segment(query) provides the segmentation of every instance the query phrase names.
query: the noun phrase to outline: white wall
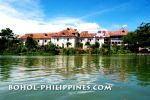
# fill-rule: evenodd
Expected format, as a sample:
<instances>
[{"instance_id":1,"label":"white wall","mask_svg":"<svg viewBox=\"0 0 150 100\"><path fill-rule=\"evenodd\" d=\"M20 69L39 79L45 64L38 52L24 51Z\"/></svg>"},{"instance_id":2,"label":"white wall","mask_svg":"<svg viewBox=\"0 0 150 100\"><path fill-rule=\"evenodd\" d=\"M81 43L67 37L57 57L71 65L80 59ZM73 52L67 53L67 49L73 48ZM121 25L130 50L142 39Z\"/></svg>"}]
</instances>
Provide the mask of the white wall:
<instances>
[{"instance_id":1,"label":"white wall","mask_svg":"<svg viewBox=\"0 0 150 100\"><path fill-rule=\"evenodd\" d=\"M63 47L63 43L64 44L64 48L67 48L67 44L66 46L67 42L69 42L72 44L68 46L74 48L75 48L77 42L78 42L76 37L59 37L58 38L44 39L36 39L36 40L38 43L38 45L46 45L51 41L54 45L58 46ZM97 37L99 38L81 38L80 37L79 42L83 44L83 49L86 49L88 47L84 44L87 42L90 42L90 44L95 44L96 41L99 42L101 48L102 44L104 44L104 38L102 37ZM25 41L27 40L22 41L24 42L25 45ZM69 41L67 39L69 38ZM56 40L59 39L58 41ZM91 41L89 40L91 39Z\"/></svg>"},{"instance_id":2,"label":"white wall","mask_svg":"<svg viewBox=\"0 0 150 100\"><path fill-rule=\"evenodd\" d=\"M117 39L119 40L115 40L111 39L110 42L111 40L111 45L115 44L117 45L121 45L123 42L124 41ZM113 43L114 44L112 44L112 43Z\"/></svg>"},{"instance_id":3,"label":"white wall","mask_svg":"<svg viewBox=\"0 0 150 100\"><path fill-rule=\"evenodd\" d=\"M74 48L75 48L76 41L76 37L60 37L58 38L53 38L52 37L51 42L57 46L63 47L63 43L64 44L64 48L67 48L67 44L66 46L67 42L70 42L72 44L68 46ZM57 41L57 39L58 39L58 40ZM68 39L70 40L67 40Z\"/></svg>"},{"instance_id":4,"label":"white wall","mask_svg":"<svg viewBox=\"0 0 150 100\"><path fill-rule=\"evenodd\" d=\"M98 38L95 40L100 44L100 48L104 43L104 38L102 37Z\"/></svg>"},{"instance_id":5,"label":"white wall","mask_svg":"<svg viewBox=\"0 0 150 100\"><path fill-rule=\"evenodd\" d=\"M35 41L39 42L38 43L38 45L46 45L52 40L50 39L39 39Z\"/></svg>"},{"instance_id":6,"label":"white wall","mask_svg":"<svg viewBox=\"0 0 150 100\"><path fill-rule=\"evenodd\" d=\"M80 38L80 41L79 42L83 44L83 49L86 49L88 47L84 44L86 44L86 42L90 42L90 44L95 44L95 42L98 42L100 45L101 48L102 44L104 44L104 38L103 37L99 37L101 38ZM91 39L91 41L89 40ZM82 41L81 42L81 40L82 40Z\"/></svg>"}]
</instances>

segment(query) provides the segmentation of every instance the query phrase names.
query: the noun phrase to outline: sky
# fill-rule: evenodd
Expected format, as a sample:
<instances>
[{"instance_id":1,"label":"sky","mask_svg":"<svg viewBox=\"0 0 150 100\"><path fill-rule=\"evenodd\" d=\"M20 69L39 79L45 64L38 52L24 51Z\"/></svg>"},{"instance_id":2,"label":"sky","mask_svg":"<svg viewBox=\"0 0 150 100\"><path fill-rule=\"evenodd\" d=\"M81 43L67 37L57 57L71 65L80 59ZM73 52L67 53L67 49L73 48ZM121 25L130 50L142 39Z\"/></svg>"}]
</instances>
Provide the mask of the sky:
<instances>
[{"instance_id":1,"label":"sky","mask_svg":"<svg viewBox=\"0 0 150 100\"><path fill-rule=\"evenodd\" d=\"M99 30L117 30L121 28L122 27L126 28L129 31L133 31L143 22L150 22L150 0L0 0L0 30L5 28L9 28L12 29L15 34L35 33L44 32L57 32L64 29L68 27L76 28L79 32L82 31L86 31L95 32Z\"/></svg>"}]
</instances>

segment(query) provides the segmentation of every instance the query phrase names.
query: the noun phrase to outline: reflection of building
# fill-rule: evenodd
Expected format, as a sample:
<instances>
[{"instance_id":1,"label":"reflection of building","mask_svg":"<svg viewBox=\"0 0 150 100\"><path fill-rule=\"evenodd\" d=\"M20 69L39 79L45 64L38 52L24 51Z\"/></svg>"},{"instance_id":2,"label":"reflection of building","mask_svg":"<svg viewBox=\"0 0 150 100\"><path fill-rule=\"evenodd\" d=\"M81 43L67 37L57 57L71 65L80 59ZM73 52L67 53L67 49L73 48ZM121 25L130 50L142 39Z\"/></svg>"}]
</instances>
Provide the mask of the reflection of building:
<instances>
[{"instance_id":1,"label":"reflection of building","mask_svg":"<svg viewBox=\"0 0 150 100\"><path fill-rule=\"evenodd\" d=\"M31 37L38 42L39 45L47 45L50 41L57 46L59 46L65 48L70 47L75 48L77 43L81 43L84 49L87 48L87 43L88 45L92 44L96 44L94 43L97 42L100 44L100 48L104 42L106 43L115 44L119 45L122 44L121 36L122 38L125 35L127 35L128 31L123 28L119 29L121 30L113 31L99 31L96 33L89 33L88 31L84 31L79 33L76 29L68 28L59 32L47 33L30 33L23 35L20 39L24 42L26 41L27 37Z\"/></svg>"}]
</instances>

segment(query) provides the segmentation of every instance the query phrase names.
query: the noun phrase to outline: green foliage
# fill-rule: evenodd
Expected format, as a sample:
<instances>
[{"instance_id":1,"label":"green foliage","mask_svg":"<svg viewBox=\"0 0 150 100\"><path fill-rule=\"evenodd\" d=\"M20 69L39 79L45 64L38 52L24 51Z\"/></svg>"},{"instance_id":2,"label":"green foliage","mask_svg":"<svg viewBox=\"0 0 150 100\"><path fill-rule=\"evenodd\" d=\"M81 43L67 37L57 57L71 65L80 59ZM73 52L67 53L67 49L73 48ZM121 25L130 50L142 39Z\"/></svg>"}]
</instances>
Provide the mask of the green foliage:
<instances>
[{"instance_id":1,"label":"green foliage","mask_svg":"<svg viewBox=\"0 0 150 100\"><path fill-rule=\"evenodd\" d=\"M96 44L92 44L91 47L93 49L99 48L100 44L97 42L94 43Z\"/></svg>"},{"instance_id":2,"label":"green foliage","mask_svg":"<svg viewBox=\"0 0 150 100\"><path fill-rule=\"evenodd\" d=\"M111 53L112 54L123 54L130 53L128 49L126 48L128 47L123 44L122 44L119 46L115 45L111 46L111 51L110 49Z\"/></svg>"},{"instance_id":3,"label":"green foliage","mask_svg":"<svg viewBox=\"0 0 150 100\"><path fill-rule=\"evenodd\" d=\"M61 50L61 54L66 55L72 55L76 53L75 49L73 48L62 48Z\"/></svg>"},{"instance_id":4,"label":"green foliage","mask_svg":"<svg viewBox=\"0 0 150 100\"><path fill-rule=\"evenodd\" d=\"M83 43L77 42L76 44L76 48L83 48Z\"/></svg>"},{"instance_id":5,"label":"green foliage","mask_svg":"<svg viewBox=\"0 0 150 100\"><path fill-rule=\"evenodd\" d=\"M117 54L119 47L118 46L114 44L114 45L111 46L111 53L113 54Z\"/></svg>"},{"instance_id":6,"label":"green foliage","mask_svg":"<svg viewBox=\"0 0 150 100\"><path fill-rule=\"evenodd\" d=\"M103 44L101 48L100 49L100 54L105 55L109 55L110 53L110 46L107 44Z\"/></svg>"},{"instance_id":7,"label":"green foliage","mask_svg":"<svg viewBox=\"0 0 150 100\"><path fill-rule=\"evenodd\" d=\"M137 33L135 32L129 32L128 35L127 35L123 37L123 41L128 44L128 47L130 51L134 52L138 52L138 46L139 48L138 44L138 40Z\"/></svg>"},{"instance_id":8,"label":"green foliage","mask_svg":"<svg viewBox=\"0 0 150 100\"><path fill-rule=\"evenodd\" d=\"M34 51L37 46L38 42L37 44L37 41L33 40L32 37L27 37L27 39L25 43L25 47L29 50L27 51Z\"/></svg>"},{"instance_id":9,"label":"green foliage","mask_svg":"<svg viewBox=\"0 0 150 100\"><path fill-rule=\"evenodd\" d=\"M14 38L14 34L12 30L8 28L4 29L2 29L0 33L1 38L2 38L5 39L3 38L7 39Z\"/></svg>"},{"instance_id":10,"label":"green foliage","mask_svg":"<svg viewBox=\"0 0 150 100\"><path fill-rule=\"evenodd\" d=\"M85 52L86 51L81 48L76 48L75 50L76 54L84 54Z\"/></svg>"},{"instance_id":11,"label":"green foliage","mask_svg":"<svg viewBox=\"0 0 150 100\"><path fill-rule=\"evenodd\" d=\"M58 54L57 49L59 48L57 46L50 42L49 41L48 45L45 45L44 48L44 52L47 52L51 54Z\"/></svg>"},{"instance_id":12,"label":"green foliage","mask_svg":"<svg viewBox=\"0 0 150 100\"><path fill-rule=\"evenodd\" d=\"M150 45L150 23L142 23L137 29L136 31L137 35L137 41L139 46L142 47L149 47Z\"/></svg>"},{"instance_id":13,"label":"green foliage","mask_svg":"<svg viewBox=\"0 0 150 100\"><path fill-rule=\"evenodd\" d=\"M8 28L5 29L2 29L0 33L0 44L1 42L0 47L0 52L2 55L4 51L5 53L8 49L8 48L13 46L15 42L15 38L16 39L13 32L11 32L13 31Z\"/></svg>"},{"instance_id":14,"label":"green foliage","mask_svg":"<svg viewBox=\"0 0 150 100\"><path fill-rule=\"evenodd\" d=\"M94 48L96 49L92 49L92 54L100 54L100 49L98 48Z\"/></svg>"},{"instance_id":15,"label":"green foliage","mask_svg":"<svg viewBox=\"0 0 150 100\"><path fill-rule=\"evenodd\" d=\"M123 37L123 41L126 43L128 43L128 47L130 51L134 52L138 52L138 48L141 47L150 47L150 23L143 23L133 32L129 32L128 35Z\"/></svg>"}]
</instances>

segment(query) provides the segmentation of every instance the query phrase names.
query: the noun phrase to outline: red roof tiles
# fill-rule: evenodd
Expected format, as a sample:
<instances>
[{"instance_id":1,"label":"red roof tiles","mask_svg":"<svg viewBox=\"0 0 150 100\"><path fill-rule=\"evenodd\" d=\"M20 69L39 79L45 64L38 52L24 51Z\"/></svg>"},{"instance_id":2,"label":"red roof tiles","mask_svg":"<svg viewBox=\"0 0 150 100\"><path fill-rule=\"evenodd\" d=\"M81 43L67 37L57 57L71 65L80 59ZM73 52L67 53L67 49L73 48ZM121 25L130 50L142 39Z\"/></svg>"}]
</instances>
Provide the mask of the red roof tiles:
<instances>
[{"instance_id":1,"label":"red roof tiles","mask_svg":"<svg viewBox=\"0 0 150 100\"><path fill-rule=\"evenodd\" d=\"M34 39L50 39L52 37L76 37L77 32L78 33L76 29L68 28L66 29L61 31L57 33L56 32L54 33L55 32L51 33L30 33L26 34L19 38L24 39L25 39L30 36L31 37ZM114 31L98 31L98 33L102 33L100 32L104 33L105 38L106 37L117 36L123 36L128 34L128 31L126 29L122 28L120 30ZM89 38L100 37L95 33L88 33L88 31L83 31L80 33L80 37L83 38Z\"/></svg>"},{"instance_id":2,"label":"red roof tiles","mask_svg":"<svg viewBox=\"0 0 150 100\"><path fill-rule=\"evenodd\" d=\"M61 31L53 35L52 37L75 37L77 33L77 30L76 29L68 28L66 29Z\"/></svg>"},{"instance_id":3,"label":"red roof tiles","mask_svg":"<svg viewBox=\"0 0 150 100\"><path fill-rule=\"evenodd\" d=\"M128 34L128 31L126 29L122 28L119 30L115 31L111 31L105 32L105 37L116 36L124 36Z\"/></svg>"},{"instance_id":4,"label":"red roof tiles","mask_svg":"<svg viewBox=\"0 0 150 100\"><path fill-rule=\"evenodd\" d=\"M56 33L28 33L20 37L22 39L27 39L27 37L32 37L34 39L50 39L52 36L53 35Z\"/></svg>"},{"instance_id":5,"label":"red roof tiles","mask_svg":"<svg viewBox=\"0 0 150 100\"><path fill-rule=\"evenodd\" d=\"M83 31L80 33L80 37L83 38L90 38L91 37L92 38L96 36L96 34L94 33L88 33L88 31Z\"/></svg>"}]
</instances>

